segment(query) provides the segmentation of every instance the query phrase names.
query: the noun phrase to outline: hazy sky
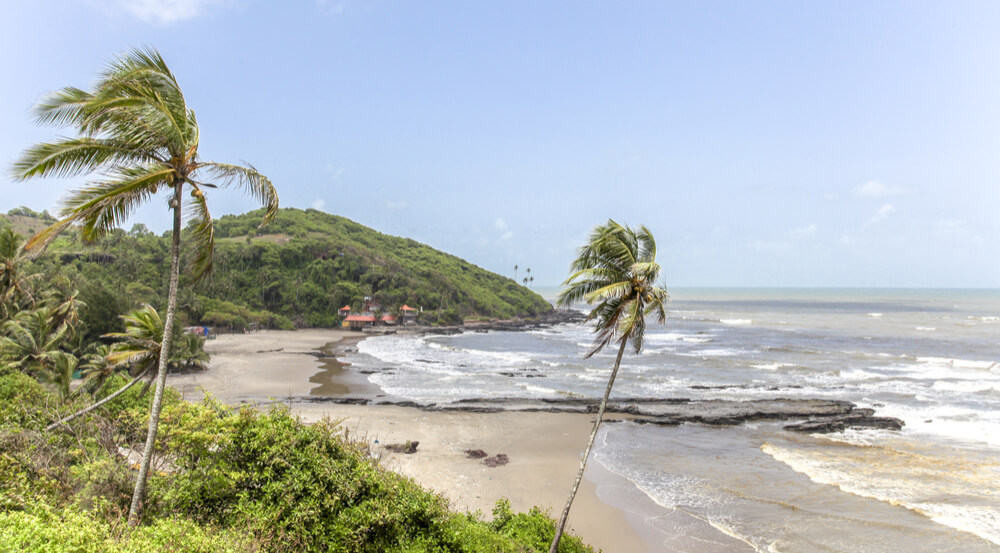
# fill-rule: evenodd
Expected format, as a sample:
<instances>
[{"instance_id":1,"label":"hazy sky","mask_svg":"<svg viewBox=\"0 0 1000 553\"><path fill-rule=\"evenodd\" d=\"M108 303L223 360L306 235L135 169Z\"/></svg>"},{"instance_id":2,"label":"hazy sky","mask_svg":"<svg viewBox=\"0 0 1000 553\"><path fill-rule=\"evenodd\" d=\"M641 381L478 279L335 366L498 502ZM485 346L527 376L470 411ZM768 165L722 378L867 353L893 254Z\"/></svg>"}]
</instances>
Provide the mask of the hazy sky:
<instances>
[{"instance_id":1,"label":"hazy sky","mask_svg":"<svg viewBox=\"0 0 1000 553\"><path fill-rule=\"evenodd\" d=\"M25 146L69 131L33 125L30 108L43 93L71 85L88 88L107 60L133 46L154 45L167 58L199 118L202 157L218 161L248 161L273 179L284 206L313 207L350 218L388 234L411 237L505 275L530 266L537 285L558 283L592 227L610 218L653 230L668 286L841 286L1000 287L1000 3L994 2L473 2L194 0L36 0L6 3L0 23L0 212L21 205L52 209L72 182L54 180L13 183L5 171ZM215 216L254 207L236 191L218 191L208 197ZM158 199L134 219L161 231L169 227L165 199Z\"/></svg>"}]
</instances>

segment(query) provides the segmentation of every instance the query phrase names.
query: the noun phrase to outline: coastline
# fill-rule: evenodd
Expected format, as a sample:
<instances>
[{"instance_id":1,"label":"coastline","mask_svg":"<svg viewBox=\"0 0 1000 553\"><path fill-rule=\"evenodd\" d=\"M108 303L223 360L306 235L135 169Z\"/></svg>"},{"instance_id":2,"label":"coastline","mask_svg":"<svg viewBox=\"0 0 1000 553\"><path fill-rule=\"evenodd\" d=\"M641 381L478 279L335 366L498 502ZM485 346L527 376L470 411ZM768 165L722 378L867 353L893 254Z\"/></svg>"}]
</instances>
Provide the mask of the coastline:
<instances>
[{"instance_id":1,"label":"coastline","mask_svg":"<svg viewBox=\"0 0 1000 553\"><path fill-rule=\"evenodd\" d=\"M464 413L430 412L400 406L317 404L288 401L291 410L308 423L324 417L340 420L345 430L357 438L381 445L411 441L421 442L415 454L392 453L379 447L382 463L444 496L457 511L478 511L488 518L496 501L506 497L517 512L537 506L557 517L562 510L593 423L593 416L573 413ZM294 331L263 331L242 335L223 335L205 345L213 360L205 372L171 376L171 384L188 400L199 401L207 393L228 404L283 402L282 398L310 395L316 389L327 395L385 397L365 376L347 370L331 357L366 335L360 332L309 329ZM645 521L662 511L628 481L606 470L592 459L572 509L568 526L587 543L606 552L661 552L664 537ZM509 457L509 464L492 468L464 454L466 449L483 449L490 457L502 453ZM631 501L627 511L621 503L622 491L631 489L649 502L638 507ZM601 500L601 496L618 498L618 503ZM697 547L685 551L720 551Z\"/></svg>"}]
</instances>

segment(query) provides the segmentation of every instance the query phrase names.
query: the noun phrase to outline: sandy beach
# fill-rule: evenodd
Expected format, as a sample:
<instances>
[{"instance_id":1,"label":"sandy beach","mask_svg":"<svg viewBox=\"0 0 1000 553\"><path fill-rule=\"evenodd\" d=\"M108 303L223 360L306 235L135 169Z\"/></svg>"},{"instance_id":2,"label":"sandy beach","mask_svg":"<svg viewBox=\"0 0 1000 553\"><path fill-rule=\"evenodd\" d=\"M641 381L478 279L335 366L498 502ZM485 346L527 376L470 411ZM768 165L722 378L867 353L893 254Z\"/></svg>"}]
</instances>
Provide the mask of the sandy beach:
<instances>
[{"instance_id":1,"label":"sandy beach","mask_svg":"<svg viewBox=\"0 0 1000 553\"><path fill-rule=\"evenodd\" d=\"M171 376L171 384L191 400L199 400L206 392L228 403L254 402L264 405L273 402L287 402L306 422L328 417L339 420L352 436L379 445L417 441L419 445L414 454L391 453L378 446L384 464L443 495L458 510L479 511L488 517L495 502L506 496L515 510L523 511L538 506L557 516L563 507L594 419L588 415L541 413L444 413L394 406L317 404L289 401L290 397L307 395L323 385L326 395L376 396L379 391L361 376L321 362L316 353L323 347L348 347L361 333L330 330L302 330L293 332L271 331L239 335L223 335L206 345L213 359L205 373ZM662 551L665 537L643 522L651 502L628 482L591 461L570 515L570 528L590 544L607 552ZM506 454L510 463L493 468L467 456L465 450L482 450L490 456Z\"/></svg>"}]
</instances>

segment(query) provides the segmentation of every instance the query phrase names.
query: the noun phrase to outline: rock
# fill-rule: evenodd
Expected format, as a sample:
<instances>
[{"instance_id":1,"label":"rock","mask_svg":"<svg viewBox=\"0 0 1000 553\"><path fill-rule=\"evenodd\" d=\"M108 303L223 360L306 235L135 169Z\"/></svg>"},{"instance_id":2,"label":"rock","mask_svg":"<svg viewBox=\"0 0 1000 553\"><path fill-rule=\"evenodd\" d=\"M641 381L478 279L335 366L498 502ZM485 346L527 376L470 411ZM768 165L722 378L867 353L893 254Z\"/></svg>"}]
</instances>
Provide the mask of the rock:
<instances>
[{"instance_id":1,"label":"rock","mask_svg":"<svg viewBox=\"0 0 1000 553\"><path fill-rule=\"evenodd\" d=\"M386 450L396 453L411 454L416 453L419 442L417 441L408 441L402 444L388 444L384 446Z\"/></svg>"},{"instance_id":2,"label":"rock","mask_svg":"<svg viewBox=\"0 0 1000 553\"><path fill-rule=\"evenodd\" d=\"M872 428L899 431L904 424L900 419L885 417L875 417L872 409L862 408L843 415L810 418L809 420L784 426L784 430L807 433L823 433L840 432L850 428Z\"/></svg>"},{"instance_id":3,"label":"rock","mask_svg":"<svg viewBox=\"0 0 1000 553\"><path fill-rule=\"evenodd\" d=\"M479 459L487 457L487 453L480 449L474 450L471 449L463 451L469 459Z\"/></svg>"},{"instance_id":4,"label":"rock","mask_svg":"<svg viewBox=\"0 0 1000 553\"><path fill-rule=\"evenodd\" d=\"M509 460L508 455L501 453L493 457L484 458L483 463L487 466L493 468L504 465L508 464Z\"/></svg>"}]
</instances>

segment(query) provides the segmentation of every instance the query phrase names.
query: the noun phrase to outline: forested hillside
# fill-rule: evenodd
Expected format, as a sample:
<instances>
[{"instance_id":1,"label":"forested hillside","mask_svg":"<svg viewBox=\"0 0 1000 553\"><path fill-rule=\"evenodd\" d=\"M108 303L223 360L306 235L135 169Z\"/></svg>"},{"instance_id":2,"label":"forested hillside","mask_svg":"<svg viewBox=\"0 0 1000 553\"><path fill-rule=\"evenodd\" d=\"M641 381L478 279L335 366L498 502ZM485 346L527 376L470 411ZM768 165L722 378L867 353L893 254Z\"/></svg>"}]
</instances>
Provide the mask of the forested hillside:
<instances>
[{"instance_id":1,"label":"forested hillside","mask_svg":"<svg viewBox=\"0 0 1000 553\"><path fill-rule=\"evenodd\" d=\"M405 303L423 310L421 323L456 323L469 316L498 317L535 316L552 308L543 298L510 279L487 271L458 258L409 239L386 235L344 218L314 210L282 209L271 224L259 230L260 211L217 219L215 269L208 279L189 286L183 272L179 302L180 314L184 323L240 328L254 324L277 328L333 326L338 323L337 309L348 304L360 309L364 296L371 296L389 312ZM137 224L127 231L119 230L96 244L82 244L76 232L67 232L32 264L51 279L63 279L80 291L80 298L87 306L82 315L90 337L119 328L118 315L144 302L161 308L165 303L169 264L169 240ZM48 223L47 214L20 208L1 218L0 223L22 233Z\"/></svg>"}]
</instances>

